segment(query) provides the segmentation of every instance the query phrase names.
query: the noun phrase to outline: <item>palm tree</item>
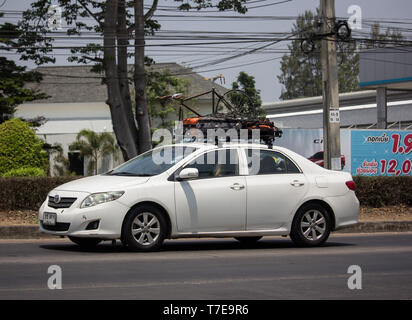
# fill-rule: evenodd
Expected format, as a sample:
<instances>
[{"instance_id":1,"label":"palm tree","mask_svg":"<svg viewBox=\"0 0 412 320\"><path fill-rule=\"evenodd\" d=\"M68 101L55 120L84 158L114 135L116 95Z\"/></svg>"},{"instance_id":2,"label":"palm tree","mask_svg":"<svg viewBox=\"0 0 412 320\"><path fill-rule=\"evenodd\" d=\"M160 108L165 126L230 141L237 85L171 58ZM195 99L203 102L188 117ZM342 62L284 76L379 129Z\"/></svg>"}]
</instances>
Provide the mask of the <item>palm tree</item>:
<instances>
[{"instance_id":1,"label":"palm tree","mask_svg":"<svg viewBox=\"0 0 412 320\"><path fill-rule=\"evenodd\" d=\"M85 157L89 157L87 169L88 174L97 174L97 163L99 158L109 155L113 155L116 160L117 158L117 151L113 135L107 132L99 133L86 129L82 129L78 134L75 141L71 144L69 148L71 151L75 150L79 150L81 156Z\"/></svg>"}]
</instances>

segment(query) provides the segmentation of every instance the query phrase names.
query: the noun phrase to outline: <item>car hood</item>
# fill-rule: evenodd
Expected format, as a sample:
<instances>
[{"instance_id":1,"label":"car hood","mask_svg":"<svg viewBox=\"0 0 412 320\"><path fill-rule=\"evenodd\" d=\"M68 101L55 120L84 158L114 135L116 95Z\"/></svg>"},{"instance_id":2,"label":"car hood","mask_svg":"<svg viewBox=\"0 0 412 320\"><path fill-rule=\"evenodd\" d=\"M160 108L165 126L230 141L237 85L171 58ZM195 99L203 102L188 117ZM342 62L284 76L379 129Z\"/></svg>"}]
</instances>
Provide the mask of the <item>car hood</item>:
<instances>
[{"instance_id":1,"label":"car hood","mask_svg":"<svg viewBox=\"0 0 412 320\"><path fill-rule=\"evenodd\" d=\"M55 190L60 191L74 191L94 193L98 192L115 191L123 191L122 189L132 186L145 183L151 178L149 177L127 176L103 175L94 176L83 178L66 183L55 188Z\"/></svg>"}]
</instances>

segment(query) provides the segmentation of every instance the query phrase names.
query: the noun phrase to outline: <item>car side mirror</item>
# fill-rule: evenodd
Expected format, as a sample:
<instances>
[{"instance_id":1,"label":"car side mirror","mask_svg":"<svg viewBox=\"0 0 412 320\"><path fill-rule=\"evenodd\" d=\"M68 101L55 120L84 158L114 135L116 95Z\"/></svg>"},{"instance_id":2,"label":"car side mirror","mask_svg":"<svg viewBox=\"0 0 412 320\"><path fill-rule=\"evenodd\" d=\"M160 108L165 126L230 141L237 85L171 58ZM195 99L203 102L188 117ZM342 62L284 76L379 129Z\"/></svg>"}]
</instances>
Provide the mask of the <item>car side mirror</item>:
<instances>
[{"instance_id":1,"label":"car side mirror","mask_svg":"<svg viewBox=\"0 0 412 320\"><path fill-rule=\"evenodd\" d=\"M197 168L184 168L181 172L180 170L179 177L178 175L179 180L187 180L197 178L199 177L199 173Z\"/></svg>"}]
</instances>

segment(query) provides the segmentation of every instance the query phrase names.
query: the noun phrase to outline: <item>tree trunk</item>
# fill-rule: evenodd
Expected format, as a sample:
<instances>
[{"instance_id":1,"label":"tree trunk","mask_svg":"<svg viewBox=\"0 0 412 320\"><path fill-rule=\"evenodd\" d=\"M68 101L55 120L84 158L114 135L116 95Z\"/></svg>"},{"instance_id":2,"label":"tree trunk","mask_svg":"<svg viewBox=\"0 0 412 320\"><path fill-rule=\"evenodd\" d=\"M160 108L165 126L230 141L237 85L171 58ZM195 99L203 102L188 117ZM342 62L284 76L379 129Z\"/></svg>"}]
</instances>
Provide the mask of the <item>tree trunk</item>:
<instances>
[{"instance_id":1,"label":"tree trunk","mask_svg":"<svg viewBox=\"0 0 412 320\"><path fill-rule=\"evenodd\" d=\"M135 66L134 75L135 92L136 110L136 118L138 126L138 140L139 152L141 153L151 149L152 145L151 137L150 122L147 105L145 76L144 63L144 0L135 0L135 61L134 68Z\"/></svg>"},{"instance_id":2,"label":"tree trunk","mask_svg":"<svg viewBox=\"0 0 412 320\"><path fill-rule=\"evenodd\" d=\"M121 96L121 92L118 79L119 78L116 61L116 41L114 36L116 33L116 25L118 9L118 0L107 0L103 32L104 38L104 63L105 75L108 92L108 98L107 103L110 109L113 127L118 143L122 151L124 160L127 160L137 155L137 150L129 124L122 100Z\"/></svg>"},{"instance_id":3,"label":"tree trunk","mask_svg":"<svg viewBox=\"0 0 412 320\"><path fill-rule=\"evenodd\" d=\"M119 0L118 8L117 31L117 42L118 46L117 51L117 57L118 71L120 91L120 96L125 112L134 142L137 148L138 140L138 134L135 120L132 109L132 105L131 101L129 84L127 58L127 47L129 43L128 39L129 35L126 24L126 0Z\"/></svg>"}]
</instances>

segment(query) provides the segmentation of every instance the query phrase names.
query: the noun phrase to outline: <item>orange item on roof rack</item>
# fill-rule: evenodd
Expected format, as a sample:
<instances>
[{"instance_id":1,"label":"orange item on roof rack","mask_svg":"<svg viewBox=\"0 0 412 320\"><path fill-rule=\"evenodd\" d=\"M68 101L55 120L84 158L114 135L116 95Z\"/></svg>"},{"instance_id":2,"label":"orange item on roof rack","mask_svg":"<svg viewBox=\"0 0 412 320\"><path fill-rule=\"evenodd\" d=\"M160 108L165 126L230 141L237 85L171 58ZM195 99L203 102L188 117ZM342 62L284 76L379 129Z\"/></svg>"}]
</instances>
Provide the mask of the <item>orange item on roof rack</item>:
<instances>
[{"instance_id":1,"label":"orange item on roof rack","mask_svg":"<svg viewBox=\"0 0 412 320\"><path fill-rule=\"evenodd\" d=\"M195 117L191 118L188 118L184 119L183 125L184 124L185 125L193 125L198 123L199 119L199 117Z\"/></svg>"}]
</instances>

